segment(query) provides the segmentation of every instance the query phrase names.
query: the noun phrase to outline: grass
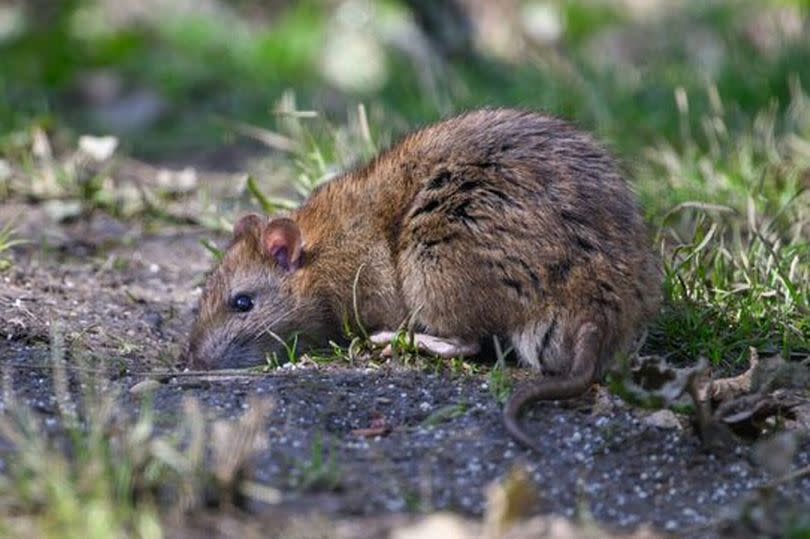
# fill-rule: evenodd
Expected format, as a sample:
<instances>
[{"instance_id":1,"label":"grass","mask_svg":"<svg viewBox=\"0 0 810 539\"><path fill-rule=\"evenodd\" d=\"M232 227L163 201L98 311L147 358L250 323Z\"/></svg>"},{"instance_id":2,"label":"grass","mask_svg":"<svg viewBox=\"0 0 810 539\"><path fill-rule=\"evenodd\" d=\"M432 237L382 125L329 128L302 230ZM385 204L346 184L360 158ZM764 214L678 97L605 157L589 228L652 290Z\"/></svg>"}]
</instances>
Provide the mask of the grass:
<instances>
[{"instance_id":1,"label":"grass","mask_svg":"<svg viewBox=\"0 0 810 539\"><path fill-rule=\"evenodd\" d=\"M248 481L244 470L257 445L269 408L266 402L253 401L242 419L235 423L214 423L209 434L199 404L191 399L185 401L181 422L173 428L160 427L147 397L136 414L122 408L119 393L98 370L94 376L88 364L78 369L70 368L65 359L65 349L60 330L54 329L51 344L52 383L57 405L59 436L55 436L40 418L16 397L13 386L14 366L3 370L3 413L0 417L0 434L4 441L4 472L0 477L0 511L5 515L0 528L0 536L24 536L48 538L74 537L103 538L109 537L162 538L162 518L173 512L180 515L211 505L238 505L247 495L267 501L277 496L269 488ZM206 457L206 447L212 448L212 456Z\"/></svg>"},{"instance_id":2,"label":"grass","mask_svg":"<svg viewBox=\"0 0 810 539\"><path fill-rule=\"evenodd\" d=\"M204 202L198 222L215 230L227 230L236 212L249 208L271 214L292 209L315 187L370 156L407 129L451 112L480 105L512 105L544 109L569 118L607 142L623 161L646 210L665 269L663 313L652 323L644 350L687 365L704 356L723 371L743 368L750 347L787 358L807 357L810 351L810 102L803 86L810 84L810 41L790 40L772 53L763 53L746 36L746 23L763 8L790 5L807 14L807 2L688 2L662 19L640 24L612 4L571 0L559 4L566 26L563 63L547 50L514 63L490 57L446 62L438 88L426 87L412 58L396 46L384 46L389 77L375 93L340 92L323 81L318 66L321 39L333 27L328 13L316 2L301 2L280 14L270 27L253 28L241 18L228 25L202 14L183 21L169 17L134 27L92 26L92 10L80 1L73 2L88 25L77 34L67 9L51 35L24 35L0 45L0 194L49 206L57 217L77 219L102 211L128 222L147 220L155 228L181 220L172 211L173 195L118 182L118 155L171 156L184 149L250 138L267 146L274 174L249 176L236 200L216 201L202 188L194 194ZM14 536L161 537L161 521L169 511L198 508L209 502L237 504L246 496L269 492L245 480L244 465L252 446L230 447L227 440L250 439L258 431L258 415L239 424L246 437L227 435L228 426L212 427L209 439L198 408L187 403L185 420L172 430L159 429L147 403L136 415L121 413L117 394L102 389L103 380L81 383L91 392L76 394L66 372L59 339L55 337L52 377L63 431L56 437L14 395L8 370L0 435L11 448L0 482L1 533ZM170 104L165 118L141 132L123 139L120 153L98 163L82 152L76 135L102 129L71 97L83 70L111 69L133 86L153 89ZM316 437L309 455L296 463L292 484L299 490L333 490L340 487L342 474L335 455ZM589 42L616 27L638 42L650 42L647 56L656 60L609 66ZM708 69L687 45L699 29L710 28L725 56L719 67ZM398 362L424 369L448 370L448 362L421 357L403 329L392 344ZM311 356L316 363L353 363L367 355L366 336L348 333L354 344ZM503 403L511 390L504 350L496 343L498 363L485 373L493 399ZM426 426L443 423L469 411L464 405L450 405L425 419ZM10 223L0 229L0 270L11 247L21 243ZM268 368L295 360L296 343L287 343L282 357L268 358ZM474 373L482 368L460 360L449 362L450 373ZM368 24L402 13L391 1ZM214 443L214 466L204 466L200 446ZM215 244L204 242L214 261L222 254ZM133 352L138 345L121 340L121 353Z\"/></svg>"},{"instance_id":3,"label":"grass","mask_svg":"<svg viewBox=\"0 0 810 539\"><path fill-rule=\"evenodd\" d=\"M26 240L17 237L16 231L12 222L9 222L4 225L0 226L0 272L7 270L12 266L12 260L5 255L14 247L20 245L25 244Z\"/></svg>"},{"instance_id":4,"label":"grass","mask_svg":"<svg viewBox=\"0 0 810 539\"><path fill-rule=\"evenodd\" d=\"M370 102L368 114L372 122L383 121L399 134L414 124L470 107L507 104L542 108L578 120L584 127L597 130L628 156L650 140L673 139L681 129L670 91L676 82L696 96L710 79L715 81L722 96L730 96L734 114L743 117L773 98L785 104L790 94L788 75L794 73L805 81L810 74L807 40L792 40L772 54L760 51L744 32L763 9L795 5L798 10L808 9L803 1L771 0L764 2L686 2L663 18L639 22L617 4L579 0L560 2L560 15L565 27L562 44L570 58L562 62L547 53L510 64L485 55L469 60L426 66L396 43L396 29L410 28L409 16L396 1L379 2L361 27L350 31L371 35L381 46L387 79L375 92L334 89L319 67L324 37L346 31L324 5L315 1L296 2L290 8L262 14L271 24L254 26L238 14L219 15L166 13L123 27L105 23L93 4L78 0L65 3L54 29L45 35L26 32L0 45L0 133L24 128L33 121L49 128L65 120L87 132L105 128L71 99L86 72L106 69L121 77L131 88L151 88L169 104L163 118L127 141L127 149L150 157L204 144L217 144L239 132L234 122L263 123L268 120L268 103L292 86L311 109L339 111L333 95L341 95L341 103ZM615 28L632 29L631 39L648 43L655 49L637 69L620 62L614 67L590 40ZM687 47L681 36L701 38L704 27L715 29L716 38L702 49L718 50L723 61L707 66L706 55ZM710 100L703 96L690 103L697 115L710 110Z\"/></svg>"},{"instance_id":5,"label":"grass","mask_svg":"<svg viewBox=\"0 0 810 539\"><path fill-rule=\"evenodd\" d=\"M495 364L490 370L488 376L488 384L490 392L497 402L503 404L507 401L512 389L512 385L507 375L506 364L506 356L510 353L511 348L504 350L499 338L493 338L494 350L497 358Z\"/></svg>"},{"instance_id":6,"label":"grass","mask_svg":"<svg viewBox=\"0 0 810 539\"><path fill-rule=\"evenodd\" d=\"M309 459L299 461L295 464L292 476L292 484L296 489L304 491L333 491L339 489L341 485L341 473L334 450L328 451L326 450L322 435L316 435L311 447Z\"/></svg>"},{"instance_id":7,"label":"grass","mask_svg":"<svg viewBox=\"0 0 810 539\"><path fill-rule=\"evenodd\" d=\"M420 423L420 426L427 428L432 428L456 418L463 416L469 411L470 407L465 403L460 403L458 404L449 404L440 408L433 412Z\"/></svg>"},{"instance_id":8,"label":"grass","mask_svg":"<svg viewBox=\"0 0 810 539\"><path fill-rule=\"evenodd\" d=\"M787 359L794 354L807 355L810 350L810 251L807 226L810 221L810 198L805 180L810 166L810 149L804 141L810 129L810 100L794 80L792 101L781 116L773 106L763 110L750 124L734 130L728 128L720 111L703 119L706 128L702 137L688 135L680 151L668 145L651 148L638 185L647 198L669 199L675 205L659 217L658 241L664 258L666 306L651 335L651 345L686 362L705 354L715 365L742 364L751 345L767 353L780 353Z\"/></svg>"},{"instance_id":9,"label":"grass","mask_svg":"<svg viewBox=\"0 0 810 539\"><path fill-rule=\"evenodd\" d=\"M266 363L265 368L269 370L277 369L284 365L294 365L298 363L300 355L298 348L299 335L295 334L286 341L274 333L271 333L272 338L276 340L282 348L282 354L275 352L267 354L265 358Z\"/></svg>"}]
</instances>

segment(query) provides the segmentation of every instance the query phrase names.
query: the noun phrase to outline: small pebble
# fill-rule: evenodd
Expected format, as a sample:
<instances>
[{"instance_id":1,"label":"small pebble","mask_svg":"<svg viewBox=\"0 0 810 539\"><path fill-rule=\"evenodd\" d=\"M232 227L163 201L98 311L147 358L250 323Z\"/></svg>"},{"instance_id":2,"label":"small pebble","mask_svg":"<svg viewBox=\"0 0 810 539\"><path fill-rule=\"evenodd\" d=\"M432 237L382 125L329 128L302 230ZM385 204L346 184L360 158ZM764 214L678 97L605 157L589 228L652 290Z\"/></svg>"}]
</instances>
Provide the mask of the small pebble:
<instances>
[{"instance_id":1,"label":"small pebble","mask_svg":"<svg viewBox=\"0 0 810 539\"><path fill-rule=\"evenodd\" d=\"M164 385L163 384L153 379L146 379L142 381L135 384L130 388L129 392L136 395L141 394L148 393L156 390Z\"/></svg>"}]
</instances>

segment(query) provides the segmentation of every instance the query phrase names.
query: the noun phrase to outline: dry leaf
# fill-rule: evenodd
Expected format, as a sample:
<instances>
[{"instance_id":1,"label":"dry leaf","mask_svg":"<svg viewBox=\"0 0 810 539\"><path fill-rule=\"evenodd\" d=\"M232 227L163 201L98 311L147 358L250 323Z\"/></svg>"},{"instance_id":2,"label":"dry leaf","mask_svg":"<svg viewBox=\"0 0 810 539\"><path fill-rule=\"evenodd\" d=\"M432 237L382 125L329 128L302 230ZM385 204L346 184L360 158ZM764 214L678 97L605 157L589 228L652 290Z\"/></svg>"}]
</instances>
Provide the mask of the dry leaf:
<instances>
[{"instance_id":1,"label":"dry leaf","mask_svg":"<svg viewBox=\"0 0 810 539\"><path fill-rule=\"evenodd\" d=\"M500 537L512 526L520 520L528 517L538 498L536 488L525 469L520 466L512 469L504 480L492 483L486 490L486 496L487 502L485 516L485 537L489 539L495 539Z\"/></svg>"},{"instance_id":2,"label":"dry leaf","mask_svg":"<svg viewBox=\"0 0 810 539\"><path fill-rule=\"evenodd\" d=\"M105 161L113 155L118 146L118 139L113 136L102 136L100 137L88 135L82 135L79 139L78 144L79 150L95 161L100 162Z\"/></svg>"},{"instance_id":3,"label":"dry leaf","mask_svg":"<svg viewBox=\"0 0 810 539\"><path fill-rule=\"evenodd\" d=\"M57 222L65 221L77 217L81 215L82 209L81 201L77 200L64 200L54 199L52 200L47 200L43 205L43 209L50 219Z\"/></svg>"},{"instance_id":4,"label":"dry leaf","mask_svg":"<svg viewBox=\"0 0 810 539\"><path fill-rule=\"evenodd\" d=\"M564 517L553 515L546 515L533 518L514 527L498 539L662 539L667 536L656 532L649 526L641 526L633 532L621 533L622 532L611 533L592 521L577 523Z\"/></svg>"},{"instance_id":5,"label":"dry leaf","mask_svg":"<svg viewBox=\"0 0 810 539\"><path fill-rule=\"evenodd\" d=\"M791 411L795 418L795 428L810 431L810 401L809 401L794 407Z\"/></svg>"},{"instance_id":6,"label":"dry leaf","mask_svg":"<svg viewBox=\"0 0 810 539\"><path fill-rule=\"evenodd\" d=\"M747 395L720 403L713 416L733 429L735 433L745 436L756 437L763 433L766 426L765 421L772 416L792 414L792 409L806 402L805 399L789 392L780 390L772 393L758 393Z\"/></svg>"},{"instance_id":7,"label":"dry leaf","mask_svg":"<svg viewBox=\"0 0 810 539\"><path fill-rule=\"evenodd\" d=\"M51 145L47 135L41 128L37 127L32 131L32 152L36 158L46 162L52 161L53 157L53 153Z\"/></svg>"},{"instance_id":8,"label":"dry leaf","mask_svg":"<svg viewBox=\"0 0 810 539\"><path fill-rule=\"evenodd\" d=\"M180 194L189 193L198 188L198 178L195 168L187 167L179 171L174 171L166 169L159 170L156 176L156 182L159 187L165 191L172 194Z\"/></svg>"},{"instance_id":9,"label":"dry leaf","mask_svg":"<svg viewBox=\"0 0 810 539\"><path fill-rule=\"evenodd\" d=\"M388 422L385 417L378 413L375 413L370 422L370 426L366 428L355 429L351 431L353 435L363 437L370 438L387 435L392 431L392 427Z\"/></svg>"},{"instance_id":10,"label":"dry leaf","mask_svg":"<svg viewBox=\"0 0 810 539\"><path fill-rule=\"evenodd\" d=\"M600 385L595 385L593 404L591 411L591 415L596 416L603 416L613 412L618 407L622 406L622 401L611 393L607 387Z\"/></svg>"},{"instance_id":11,"label":"dry leaf","mask_svg":"<svg viewBox=\"0 0 810 539\"><path fill-rule=\"evenodd\" d=\"M141 394L148 393L160 388L163 384L157 380L151 379L147 379L133 385L130 389L129 392L136 395Z\"/></svg>"},{"instance_id":12,"label":"dry leaf","mask_svg":"<svg viewBox=\"0 0 810 539\"><path fill-rule=\"evenodd\" d=\"M670 365L662 358L658 356L650 356L642 359L640 364L633 368L630 373L630 378L624 381L625 389L636 398L644 402L655 403L662 407L666 407L675 404L684 404L689 401L687 396L684 400L684 395L691 384L708 369L708 361L701 357L695 365L684 368L677 368Z\"/></svg>"},{"instance_id":13,"label":"dry leaf","mask_svg":"<svg viewBox=\"0 0 810 539\"><path fill-rule=\"evenodd\" d=\"M723 401L751 391L754 374L757 370L759 365L759 357L756 349L752 347L749 350L749 368L743 373L734 377L716 379L709 382L708 387L708 396L715 401Z\"/></svg>"},{"instance_id":14,"label":"dry leaf","mask_svg":"<svg viewBox=\"0 0 810 539\"><path fill-rule=\"evenodd\" d=\"M666 409L661 409L649 414L642 418L641 422L648 426L664 429L674 429L681 430L682 426L680 421L673 411Z\"/></svg>"},{"instance_id":15,"label":"dry leaf","mask_svg":"<svg viewBox=\"0 0 810 539\"><path fill-rule=\"evenodd\" d=\"M415 523L392 531L390 539L476 539L481 536L475 532L476 527L474 523L469 522L461 517L447 513L437 513L424 518Z\"/></svg>"},{"instance_id":16,"label":"dry leaf","mask_svg":"<svg viewBox=\"0 0 810 539\"><path fill-rule=\"evenodd\" d=\"M4 181L8 179L12 176L13 171L8 161L0 158L0 182Z\"/></svg>"}]
</instances>

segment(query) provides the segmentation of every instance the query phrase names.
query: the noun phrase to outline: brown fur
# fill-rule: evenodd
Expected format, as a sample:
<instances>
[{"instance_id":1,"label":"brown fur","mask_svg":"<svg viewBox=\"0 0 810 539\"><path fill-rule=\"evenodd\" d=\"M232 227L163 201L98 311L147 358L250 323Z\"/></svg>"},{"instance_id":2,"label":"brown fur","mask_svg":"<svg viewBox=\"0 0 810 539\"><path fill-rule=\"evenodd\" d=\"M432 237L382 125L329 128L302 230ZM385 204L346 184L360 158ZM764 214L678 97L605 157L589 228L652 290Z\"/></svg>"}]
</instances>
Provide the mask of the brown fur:
<instances>
[{"instance_id":1,"label":"brown fur","mask_svg":"<svg viewBox=\"0 0 810 539\"><path fill-rule=\"evenodd\" d=\"M257 362L275 345L265 329L287 338L293 331L302 331L314 346L337 336L344 320L352 320L354 278L361 321L369 331L394 329L411 316L420 332L472 341L498 335L510 338L522 362L550 375L573 375L575 350L583 363L583 381L565 395L584 391L594 378L600 376L616 353L625 350L642 325L659 307L660 270L649 246L644 222L634 196L607 153L589 137L563 121L530 112L511 110L477 110L415 132L368 164L320 187L290 218L298 225L303 243L301 267L284 273L262 249L260 228L252 220L234 240L223 261L207 283L190 343L190 358L198 367L222 367ZM230 313L227 299L240 290L256 294L256 308L250 313ZM513 421L525 403L544 396L523 390L524 401L513 400L508 408Z\"/></svg>"}]
</instances>

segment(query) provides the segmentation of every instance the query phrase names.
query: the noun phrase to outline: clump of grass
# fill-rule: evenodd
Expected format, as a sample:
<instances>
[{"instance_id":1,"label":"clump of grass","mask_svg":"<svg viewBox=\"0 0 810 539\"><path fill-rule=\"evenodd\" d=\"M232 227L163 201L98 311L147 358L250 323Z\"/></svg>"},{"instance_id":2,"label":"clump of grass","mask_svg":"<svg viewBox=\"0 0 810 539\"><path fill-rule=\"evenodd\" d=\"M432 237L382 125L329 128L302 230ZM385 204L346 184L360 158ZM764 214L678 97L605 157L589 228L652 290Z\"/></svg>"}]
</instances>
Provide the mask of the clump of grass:
<instances>
[{"instance_id":1,"label":"clump of grass","mask_svg":"<svg viewBox=\"0 0 810 539\"><path fill-rule=\"evenodd\" d=\"M280 212L292 210L317 187L361 161L368 159L375 154L377 146L372 136L365 107L361 103L354 114L350 113L348 122L342 125L334 125L316 111L299 110L293 92L285 92L274 108L277 131L255 126L239 124L234 126L237 132L256 139L274 149L285 152L293 165L293 175L291 183L297 199L286 198L276 195L267 195L257 179L249 176L247 183L247 189L263 211L270 215Z\"/></svg>"},{"instance_id":2,"label":"clump of grass","mask_svg":"<svg viewBox=\"0 0 810 539\"><path fill-rule=\"evenodd\" d=\"M5 466L0 476L0 532L15 536L42 537L86 537L90 539L112 537L162 538L162 519L169 513L183 514L213 503L238 504L246 496L270 499L278 494L248 480L246 465L258 446L268 409L266 403L254 402L237 425L215 422L209 439L202 411L195 400L184 402L183 423L175 430L158 429L152 407L146 402L135 419L120 405L119 394L100 377L91 377L87 368L78 369L78 379L72 375L65 360L62 337L55 331L52 340L52 381L57 410L56 432L49 420L49 430L31 409L17 399L12 388L12 370L4 370L3 410L0 420L0 437L3 441ZM212 459L205 458L209 440L212 444ZM74 394L73 387L84 388L80 395Z\"/></svg>"},{"instance_id":3,"label":"clump of grass","mask_svg":"<svg viewBox=\"0 0 810 539\"><path fill-rule=\"evenodd\" d=\"M17 237L16 230L12 222L10 222L0 226L0 273L10 268L13 262L5 255L13 247L27 243L26 240Z\"/></svg>"},{"instance_id":4,"label":"clump of grass","mask_svg":"<svg viewBox=\"0 0 810 539\"><path fill-rule=\"evenodd\" d=\"M300 461L295 465L292 478L293 486L302 491L333 491L340 488L342 473L338 465L334 450L327 453L322 436L316 435L312 445L309 459Z\"/></svg>"},{"instance_id":5,"label":"clump of grass","mask_svg":"<svg viewBox=\"0 0 810 539\"><path fill-rule=\"evenodd\" d=\"M390 344L393 357L407 364L410 359L419 357L419 350L415 341L415 337L413 332L405 328L400 328L395 334L391 340Z\"/></svg>"},{"instance_id":6,"label":"clump of grass","mask_svg":"<svg viewBox=\"0 0 810 539\"><path fill-rule=\"evenodd\" d=\"M286 364L294 365L298 363L299 359L298 351L299 335L297 332L293 336L287 340L282 339L280 336L270 331L269 335L281 345L283 354L274 351L265 355L266 363L265 367L270 370L275 370Z\"/></svg>"},{"instance_id":7,"label":"clump of grass","mask_svg":"<svg viewBox=\"0 0 810 539\"><path fill-rule=\"evenodd\" d=\"M455 376L475 375L479 372L479 367L462 356L448 358L440 357L420 349L413 331L410 326L413 326L412 321L408 321L393 334L385 349L390 353L390 358L397 363L424 371L435 373L441 373L446 372ZM372 355L370 359L387 359L388 353ZM363 342L365 348L373 349L374 345L366 338Z\"/></svg>"},{"instance_id":8,"label":"clump of grass","mask_svg":"<svg viewBox=\"0 0 810 539\"><path fill-rule=\"evenodd\" d=\"M488 375L488 384L490 392L495 399L500 404L504 404L507 400L512 390L512 383L507 375L506 364L506 358L511 351L511 347L504 350L498 337L493 337L493 343L496 356L496 363L490 371Z\"/></svg>"},{"instance_id":9,"label":"clump of grass","mask_svg":"<svg viewBox=\"0 0 810 539\"><path fill-rule=\"evenodd\" d=\"M716 221L713 217L702 212L696 219L693 237L674 248L672 254L665 260L665 289L668 300L657 327L664 348L682 359L705 355L715 364L743 361L750 345L769 353L778 352L788 358L793 353L810 353L810 293L808 263L810 251L806 242L782 242L771 234L765 235L756 230L742 231L736 226Z\"/></svg>"},{"instance_id":10,"label":"clump of grass","mask_svg":"<svg viewBox=\"0 0 810 539\"><path fill-rule=\"evenodd\" d=\"M471 408L465 403L459 403L457 404L450 404L442 407L432 413L421 422L420 426L428 428L432 428L456 418L461 417L467 413Z\"/></svg>"},{"instance_id":11,"label":"clump of grass","mask_svg":"<svg viewBox=\"0 0 810 539\"><path fill-rule=\"evenodd\" d=\"M118 141L111 137L81 137L78 147L63 151L54 149L54 139L59 137L34 124L19 139L14 147L5 147L3 153L10 154L12 166L8 186L9 192L42 202L51 203L52 212L59 218L74 217L84 209L99 208L121 212L126 204L131 203L132 193L124 193L111 189L109 175L113 168L113 155Z\"/></svg>"},{"instance_id":12,"label":"clump of grass","mask_svg":"<svg viewBox=\"0 0 810 539\"><path fill-rule=\"evenodd\" d=\"M216 246L211 241L206 239L201 239L200 243L210 255L214 263L218 263L221 262L224 256L224 251Z\"/></svg>"},{"instance_id":13,"label":"clump of grass","mask_svg":"<svg viewBox=\"0 0 810 539\"><path fill-rule=\"evenodd\" d=\"M223 225L209 214L205 191L196 187L196 175L192 169L173 172L122 158L117 153L119 142L116 137L83 135L76 140L61 129L49 131L35 124L21 131L18 137L7 143L0 142L0 164L4 167L0 181L0 191L3 195L41 204L46 213L55 221L66 221L86 217L98 210L120 219L141 218L148 224L153 220L178 223L199 222L211 228L221 229ZM175 203L187 200L193 194L199 198L198 211L192 216Z\"/></svg>"},{"instance_id":14,"label":"clump of grass","mask_svg":"<svg viewBox=\"0 0 810 539\"><path fill-rule=\"evenodd\" d=\"M751 121L743 120L729 112L731 106L724 104L715 86L709 85L707 92L713 105L711 111L696 122L690 112L689 97L681 87L674 94L680 110L680 139L660 143L645 150L638 175L645 205L659 215L670 217L669 210L681 203L698 201L726 206L746 217L750 201L763 218L775 220L774 226L784 228L803 223L798 217L807 217L807 200L792 206L786 204L807 189L807 174L810 165L810 99L794 77L791 83L791 99L783 112L775 102L759 111ZM690 126L697 122L702 128L695 133ZM672 226L679 223L671 221L663 224Z\"/></svg>"},{"instance_id":15,"label":"clump of grass","mask_svg":"<svg viewBox=\"0 0 810 539\"><path fill-rule=\"evenodd\" d=\"M658 240L664 259L666 304L648 342L655 348L671 352L677 359L692 360L704 354L715 364L734 364L745 359L751 345L767 353L779 352L785 356L810 353L810 248L807 225L810 220L810 200L805 183L810 171L810 101L795 82L792 103L781 118L773 107L763 112L749 125L733 132L724 122L721 103L717 102L714 113L705 119L703 136L688 135L681 151L669 146L652 149L644 186L657 185L672 189L666 197L680 202L662 217Z\"/></svg>"}]
</instances>

